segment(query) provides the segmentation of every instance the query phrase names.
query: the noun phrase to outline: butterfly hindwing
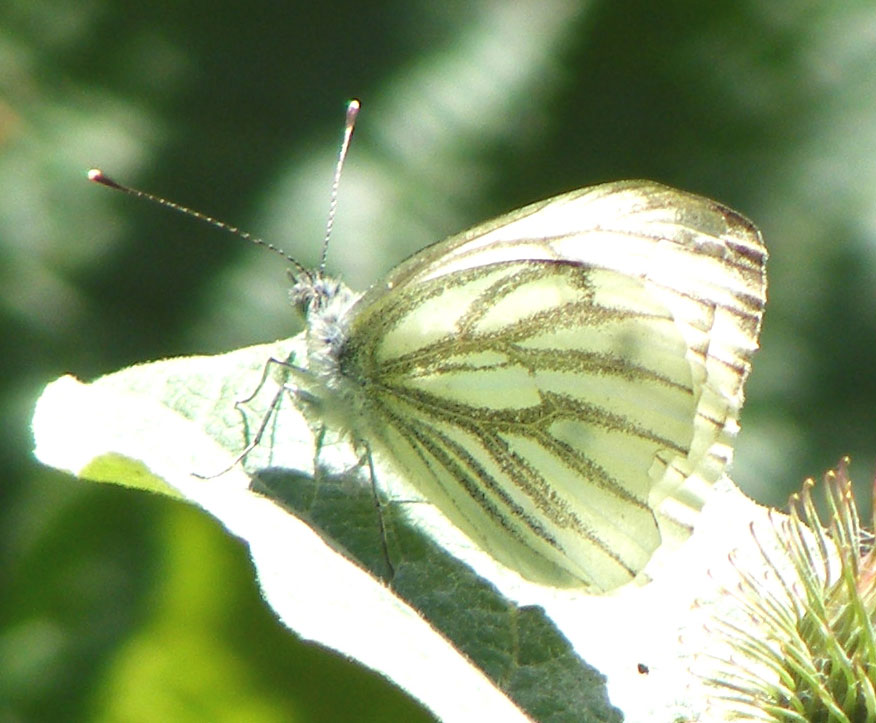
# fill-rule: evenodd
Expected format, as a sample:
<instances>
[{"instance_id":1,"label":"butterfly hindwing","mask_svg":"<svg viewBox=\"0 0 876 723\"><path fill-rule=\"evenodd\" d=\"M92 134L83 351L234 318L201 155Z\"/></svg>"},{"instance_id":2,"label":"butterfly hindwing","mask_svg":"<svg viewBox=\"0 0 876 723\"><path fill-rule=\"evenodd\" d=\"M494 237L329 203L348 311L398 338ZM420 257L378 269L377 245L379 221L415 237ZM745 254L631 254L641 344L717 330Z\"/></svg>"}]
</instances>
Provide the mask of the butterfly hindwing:
<instances>
[{"instance_id":1,"label":"butterfly hindwing","mask_svg":"<svg viewBox=\"0 0 876 723\"><path fill-rule=\"evenodd\" d=\"M532 580L608 591L637 575L665 536L683 537L702 502L703 491L719 477L728 462L750 356L756 345L765 292L763 246L752 224L719 204L648 182L625 182L586 189L530 206L428 248L408 259L352 308L348 339L341 354L340 371L352 384L364 414L362 434L457 525L500 560Z\"/></svg>"}]
</instances>

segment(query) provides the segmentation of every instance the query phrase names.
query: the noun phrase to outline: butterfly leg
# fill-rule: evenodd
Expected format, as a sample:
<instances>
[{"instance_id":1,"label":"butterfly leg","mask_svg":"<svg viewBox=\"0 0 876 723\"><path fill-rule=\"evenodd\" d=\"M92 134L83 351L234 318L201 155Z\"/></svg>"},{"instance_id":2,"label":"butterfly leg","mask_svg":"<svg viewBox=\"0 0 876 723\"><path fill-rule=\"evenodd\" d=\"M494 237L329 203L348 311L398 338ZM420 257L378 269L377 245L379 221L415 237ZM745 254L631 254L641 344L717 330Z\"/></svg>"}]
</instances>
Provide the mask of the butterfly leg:
<instances>
[{"instance_id":1,"label":"butterfly leg","mask_svg":"<svg viewBox=\"0 0 876 723\"><path fill-rule=\"evenodd\" d=\"M274 395L251 441L247 443L240 453L225 467L216 473L204 474L193 472L192 476L202 479L212 479L224 475L239 463L243 461L259 444L273 416L280 404L284 391L296 392L284 383ZM247 397L235 401L235 407L242 416L244 425L246 427L246 417L240 406L250 403L265 385L272 365L276 365L294 370L299 368L287 361L271 357L266 361L259 381L252 392Z\"/></svg>"},{"instance_id":2,"label":"butterfly leg","mask_svg":"<svg viewBox=\"0 0 876 723\"><path fill-rule=\"evenodd\" d=\"M388 570L388 576L387 581L390 586L395 575L395 569L390 558L387 540L387 534L383 506L379 498L376 480L376 475L370 446L363 442L364 450L364 456L367 461L373 501L378 521L381 540L382 551Z\"/></svg>"},{"instance_id":3,"label":"butterfly leg","mask_svg":"<svg viewBox=\"0 0 876 723\"><path fill-rule=\"evenodd\" d=\"M275 393L253 437L229 465L213 477L223 474L245 459L248 454L259 445L275 413L279 407L284 393L288 393L293 403L303 410L309 405L317 405L319 401L302 388L284 383ZM363 450L357 465L359 469L367 463L371 495L379 529L381 550L388 572L385 576L386 583L391 583L396 571L390 557L384 508L379 496L377 484L377 476L370 447L365 441L361 442ZM235 407L239 409L243 405L252 402L267 382L272 366L280 366L294 372L304 372L301 368L291 362L271 357L265 363L259 382L248 396L235 402ZM315 440L313 466L314 475L320 474L320 456L328 428L323 424L312 425Z\"/></svg>"},{"instance_id":4,"label":"butterfly leg","mask_svg":"<svg viewBox=\"0 0 876 723\"><path fill-rule=\"evenodd\" d=\"M271 369L272 365L280 366L293 371L301 371L300 367L288 361L270 357L264 364L260 380L250 395L235 402L235 407L251 402L263 387L267 381L268 374ZM282 388L286 388L285 383Z\"/></svg>"},{"instance_id":5,"label":"butterfly leg","mask_svg":"<svg viewBox=\"0 0 876 723\"><path fill-rule=\"evenodd\" d=\"M358 460L352 465L339 469L337 464L327 465L322 461L322 450L328 430L325 424L318 424L314 430L315 445L313 465L315 480L319 478L327 468L336 470L325 474L340 479L354 477L359 481L367 464L369 483L369 494L378 526L377 531L380 537L380 555L386 568L382 572L379 567L379 559L370 558L369 562L363 555L356 555L359 563L374 575L383 579L386 584L390 586L395 575L395 568L391 560L388 543L387 526L385 520L384 504L380 499L377 483L377 476L370 447L364 440L356 440L355 445ZM368 540L373 539L369 531ZM365 493L363 488L360 492Z\"/></svg>"}]
</instances>

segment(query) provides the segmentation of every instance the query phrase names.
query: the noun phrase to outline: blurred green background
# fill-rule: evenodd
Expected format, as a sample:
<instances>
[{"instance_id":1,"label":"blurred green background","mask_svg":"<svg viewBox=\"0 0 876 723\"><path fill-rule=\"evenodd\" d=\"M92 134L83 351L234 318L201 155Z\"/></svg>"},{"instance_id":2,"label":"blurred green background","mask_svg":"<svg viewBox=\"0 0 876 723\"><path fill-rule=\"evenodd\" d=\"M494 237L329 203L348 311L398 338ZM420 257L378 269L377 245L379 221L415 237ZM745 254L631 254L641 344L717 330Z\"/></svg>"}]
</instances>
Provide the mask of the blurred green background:
<instances>
[{"instance_id":1,"label":"blurred green background","mask_svg":"<svg viewBox=\"0 0 876 723\"><path fill-rule=\"evenodd\" d=\"M85 170L96 164L120 179L228 220L283 246L307 265L318 259L345 100L358 96L364 105L343 183L328 267L360 289L419 247L489 217L565 190L618 178L647 177L722 200L758 223L770 247L770 292L761 350L755 359L733 477L757 500L780 505L805 476L818 475L848 452L858 482L872 480L876 448L876 6L869 2L598 2L550 0L535 2L205 3L11 0L0 8L0 386L3 420L0 519L0 722L74 720L274 721L429 720L406 696L366 671L288 636L260 600L244 548L213 521L178 503L119 488L80 483L34 463L28 419L41 386L64 372L88 379L139 361L195 353L211 353L291 335L299 329L287 304L284 262L209 227L85 182Z\"/></svg>"}]
</instances>

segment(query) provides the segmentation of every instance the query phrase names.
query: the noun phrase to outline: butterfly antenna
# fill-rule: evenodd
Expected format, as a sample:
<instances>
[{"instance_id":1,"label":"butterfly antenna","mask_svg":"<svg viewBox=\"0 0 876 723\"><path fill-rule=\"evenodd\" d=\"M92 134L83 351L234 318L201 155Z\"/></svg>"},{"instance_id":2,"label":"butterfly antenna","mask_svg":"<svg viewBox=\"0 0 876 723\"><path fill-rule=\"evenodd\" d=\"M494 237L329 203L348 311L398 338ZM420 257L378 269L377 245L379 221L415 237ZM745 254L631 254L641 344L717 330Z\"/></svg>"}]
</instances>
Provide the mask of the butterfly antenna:
<instances>
[{"instance_id":1,"label":"butterfly antenna","mask_svg":"<svg viewBox=\"0 0 876 723\"><path fill-rule=\"evenodd\" d=\"M319 269L320 273L324 272L327 256L329 240L332 232L338 201L338 194L341 174L349 148L352 135L360 107L360 102L354 98L348 104L345 119L343 140L339 152L331 188L330 204L320 264Z\"/></svg>"},{"instance_id":2,"label":"butterfly antenna","mask_svg":"<svg viewBox=\"0 0 876 723\"><path fill-rule=\"evenodd\" d=\"M308 274L308 270L301 264L284 251L270 243L234 226L205 214L155 195L121 184L103 173L100 169L93 168L88 171L87 178L91 181L122 192L135 197L147 200L185 215L199 220L263 247L281 256L293 265L299 273Z\"/></svg>"}]
</instances>

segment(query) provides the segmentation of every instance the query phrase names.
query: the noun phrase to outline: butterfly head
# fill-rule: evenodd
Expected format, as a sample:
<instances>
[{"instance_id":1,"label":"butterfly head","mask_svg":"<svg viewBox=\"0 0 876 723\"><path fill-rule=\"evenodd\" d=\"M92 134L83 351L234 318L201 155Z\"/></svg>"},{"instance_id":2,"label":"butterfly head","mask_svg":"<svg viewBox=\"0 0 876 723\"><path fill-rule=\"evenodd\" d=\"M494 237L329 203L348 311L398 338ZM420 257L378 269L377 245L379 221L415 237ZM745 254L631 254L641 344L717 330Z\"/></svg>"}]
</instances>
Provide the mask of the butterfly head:
<instances>
[{"instance_id":1,"label":"butterfly head","mask_svg":"<svg viewBox=\"0 0 876 723\"><path fill-rule=\"evenodd\" d=\"M342 316L358 296L338 279L330 277L318 270L296 269L289 272L292 285L289 294L291 303L309 326L318 318L328 316L336 318Z\"/></svg>"}]
</instances>

